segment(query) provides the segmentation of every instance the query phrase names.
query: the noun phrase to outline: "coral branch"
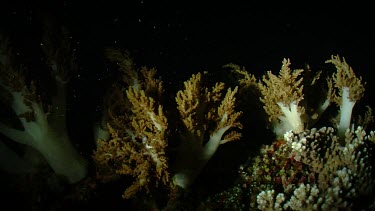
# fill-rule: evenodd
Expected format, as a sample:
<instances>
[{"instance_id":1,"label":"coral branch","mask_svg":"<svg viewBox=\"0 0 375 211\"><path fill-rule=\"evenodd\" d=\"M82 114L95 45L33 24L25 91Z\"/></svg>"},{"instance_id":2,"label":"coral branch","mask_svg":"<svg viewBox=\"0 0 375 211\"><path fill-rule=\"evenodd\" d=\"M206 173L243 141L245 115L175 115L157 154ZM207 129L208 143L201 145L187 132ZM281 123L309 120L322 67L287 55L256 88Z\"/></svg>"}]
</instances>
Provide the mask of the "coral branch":
<instances>
[{"instance_id":1,"label":"coral branch","mask_svg":"<svg viewBox=\"0 0 375 211\"><path fill-rule=\"evenodd\" d=\"M160 183L166 186L171 185L169 176L167 160L165 153L167 142L166 132L168 128L167 118L165 117L162 106L154 100L159 98L162 92L162 85L161 81L154 79L156 73L155 69L148 70L146 67L140 70L142 78L138 78L138 74L136 69L128 54L123 55L116 51L109 51L110 55L110 60L114 60L118 62L122 68L122 73L136 78L129 80L122 77L123 82L127 85L127 88L120 88L120 85L115 86L116 100L110 101L108 107L109 118L107 127L111 136L108 140L98 140L98 147L95 151L93 157L99 168L98 176L104 181L110 178L116 178L116 175L128 175L135 179L133 183L124 191L123 198L133 198L139 191L144 190L149 193L151 188L158 187Z\"/></svg>"},{"instance_id":2,"label":"coral branch","mask_svg":"<svg viewBox=\"0 0 375 211\"><path fill-rule=\"evenodd\" d=\"M362 78L357 78L352 68L346 62L343 57L343 61L337 56L332 56L331 59L326 61L326 63L331 63L335 65L337 72L333 74L333 78L335 86L338 90L338 96L334 97L336 104L340 106L340 120L338 128L338 134L341 140L343 140L345 136L346 131L349 129L351 121L352 111L354 107L356 102L361 99L364 93L364 87L362 83Z\"/></svg>"},{"instance_id":3,"label":"coral branch","mask_svg":"<svg viewBox=\"0 0 375 211\"><path fill-rule=\"evenodd\" d=\"M219 145L239 138L240 134L235 131L230 132L223 138L224 134L232 128L242 128L242 125L237 121L241 113L234 110L235 100L234 96L238 90L237 86L233 91L229 88L224 98L221 97L221 92L224 88L224 83L217 83L210 92L207 88L201 87L202 75L199 73L192 76L189 80L184 83L186 89L178 91L176 99L181 118L187 131L182 135L182 142L178 157L176 166L177 170L174 176L174 182L179 186L183 188L189 187L193 182L201 170L216 151ZM210 136L208 140L205 140L206 135ZM193 154L195 156L189 156Z\"/></svg>"},{"instance_id":4,"label":"coral branch","mask_svg":"<svg viewBox=\"0 0 375 211\"><path fill-rule=\"evenodd\" d=\"M271 71L267 71L267 76L263 76L263 83L259 82L259 88L263 96L259 99L264 103L264 108L269 117L269 121L273 123L275 132L278 136L282 136L285 132L290 130L300 132L304 130L304 123L302 120L302 116L305 112L303 107L299 106L299 102L303 99L303 93L302 76L300 79L299 77L303 71L302 69L292 71L289 67L291 63L288 59L283 59L282 66L278 76L274 75Z\"/></svg>"}]
</instances>

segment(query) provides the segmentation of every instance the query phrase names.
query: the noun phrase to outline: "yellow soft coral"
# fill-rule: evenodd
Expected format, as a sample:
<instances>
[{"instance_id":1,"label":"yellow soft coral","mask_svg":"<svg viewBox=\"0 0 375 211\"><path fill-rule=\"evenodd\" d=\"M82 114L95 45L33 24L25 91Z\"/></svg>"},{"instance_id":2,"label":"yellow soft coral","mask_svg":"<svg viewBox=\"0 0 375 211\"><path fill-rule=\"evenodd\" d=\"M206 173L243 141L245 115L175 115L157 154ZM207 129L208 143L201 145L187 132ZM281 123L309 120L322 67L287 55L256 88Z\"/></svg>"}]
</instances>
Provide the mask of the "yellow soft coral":
<instances>
[{"instance_id":1,"label":"yellow soft coral","mask_svg":"<svg viewBox=\"0 0 375 211\"><path fill-rule=\"evenodd\" d=\"M235 100L234 96L238 90L237 86L233 91L229 87L223 99L222 94L224 87L224 83L216 83L211 90L202 86L202 74L193 74L189 80L184 83L185 89L178 92L176 98L178 109L186 130L183 134L182 143L177 160L177 172L174 176L174 182L180 187L185 188L192 184L195 178L208 161L215 153L219 145L234 140L239 139L240 134L235 131L227 132L232 128L242 128L242 125L237 121L241 113L234 110Z\"/></svg>"},{"instance_id":2,"label":"yellow soft coral","mask_svg":"<svg viewBox=\"0 0 375 211\"><path fill-rule=\"evenodd\" d=\"M153 78L156 73L155 69L142 68L140 77L135 67L130 59L129 55L115 51L110 55L110 59L121 59L125 61L118 62L122 68L122 72L128 76L137 77L132 79L122 77L122 82L128 86L127 89L115 85L115 92L113 92L117 97L108 103L108 130L111 135L110 140L98 140L98 148L94 153L94 159L99 166L99 173L100 178L113 177L113 173L120 175L129 175L133 177L134 181L132 185L127 187L123 195L124 198L131 198L142 189L149 193L151 187L158 187L159 183L166 185L170 185L167 161L165 154L165 150L167 146L166 133L168 126L167 119L164 114L162 106L154 100L160 96L162 91L162 85L161 81Z\"/></svg>"},{"instance_id":3,"label":"yellow soft coral","mask_svg":"<svg viewBox=\"0 0 375 211\"><path fill-rule=\"evenodd\" d=\"M304 71L300 69L292 71L289 67L291 63L289 59L283 59L282 66L278 76L274 75L271 71L267 71L267 76L263 76L263 83L259 81L258 86L262 95L260 99L264 104L264 108L269 117L269 121L275 125L275 132L278 136L282 136L287 131L291 130L296 132L300 132L304 130L304 123L301 118L305 111L298 103L303 99L303 92L302 94L303 87L302 82L303 78L299 76Z\"/></svg>"},{"instance_id":4,"label":"yellow soft coral","mask_svg":"<svg viewBox=\"0 0 375 211\"><path fill-rule=\"evenodd\" d=\"M355 104L358 100L362 98L365 89L362 83L362 77L358 78L355 74L352 68L346 63L345 59L341 60L339 56L332 56L331 59L326 61L326 63L331 63L335 65L337 72L333 74L333 78L335 86L338 90L338 96L335 97L334 100L340 107L340 122L338 128L338 135L342 141L345 137L346 130L348 130L350 126L352 111Z\"/></svg>"},{"instance_id":5,"label":"yellow soft coral","mask_svg":"<svg viewBox=\"0 0 375 211\"><path fill-rule=\"evenodd\" d=\"M113 178L117 175L129 175L133 177L134 181L132 185L126 189L123 198L129 198L142 189L149 193L151 187L156 187L160 184L170 187L179 186L183 188L189 187L220 145L240 138L240 133L231 129L243 127L238 120L242 112L235 111L235 98L238 88L233 89L229 88L224 92L224 83L217 83L210 89L203 86L201 73L193 74L191 78L184 83L185 89L178 91L175 98L180 118L175 118L172 126L179 125L180 121L184 125L184 130L169 130L168 120L163 109L161 99L163 88L161 80L155 78L156 70L144 67L136 70L132 61L126 61L130 58L128 54L123 54L118 51L109 51L110 60L118 63L121 68L121 73L127 76L122 78L122 82L126 87L115 86L115 91L111 93L108 104L107 129L111 135L110 140L98 140L98 148L94 153L94 159L98 165L99 178ZM175 170L169 170L166 154L167 146L167 134L172 131L180 132L181 138L180 146L174 163ZM170 181L169 171L174 173L173 178L174 184ZM116 61L121 59L125 61Z\"/></svg>"}]
</instances>

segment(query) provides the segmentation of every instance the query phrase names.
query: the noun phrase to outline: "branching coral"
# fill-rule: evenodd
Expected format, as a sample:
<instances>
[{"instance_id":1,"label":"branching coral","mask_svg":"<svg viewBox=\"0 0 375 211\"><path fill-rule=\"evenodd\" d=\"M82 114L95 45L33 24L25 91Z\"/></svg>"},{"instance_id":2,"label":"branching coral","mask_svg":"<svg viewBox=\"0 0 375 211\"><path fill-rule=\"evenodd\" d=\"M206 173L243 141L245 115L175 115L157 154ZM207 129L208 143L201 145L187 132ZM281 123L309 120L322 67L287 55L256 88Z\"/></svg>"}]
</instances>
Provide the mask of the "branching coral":
<instances>
[{"instance_id":1,"label":"branching coral","mask_svg":"<svg viewBox=\"0 0 375 211\"><path fill-rule=\"evenodd\" d=\"M161 91L155 95L160 97L162 90L162 85L161 81L154 79L155 69L148 70L146 67L140 70L142 78L138 78L138 74L132 61L127 53L123 54L115 49L109 52L109 58L121 61L120 65L122 72L130 74L135 78L130 80L124 77L122 82L128 86L127 88L117 87L115 93L121 97L109 102L108 112L109 114L108 125L108 129L111 136L109 140L98 140L98 148L93 154L94 159L100 167L99 176L104 180L106 176L123 175L129 175L136 179L131 186L127 188L123 196L125 198L131 198L142 189L149 193L151 186L158 186L159 182L165 185L170 185L167 161L165 154L165 150L167 146L167 141L166 132L168 128L168 124L161 105L156 102L154 98L149 96L156 90Z\"/></svg>"},{"instance_id":2,"label":"branching coral","mask_svg":"<svg viewBox=\"0 0 375 211\"><path fill-rule=\"evenodd\" d=\"M214 87L210 90L202 86L202 75L199 73L192 76L189 80L184 83L185 89L178 92L176 98L179 112L185 127L185 132L182 136L182 143L177 160L177 172L174 177L175 183L179 186L185 188L191 185L197 175L211 157L213 156L220 144L223 144L240 138L240 134L234 131L227 133L231 128L242 128L242 125L237 121L241 113L234 110L235 97L234 96L237 91L237 86L233 91L229 88L223 99L222 92L224 88L224 83L216 83Z\"/></svg>"},{"instance_id":3,"label":"branching coral","mask_svg":"<svg viewBox=\"0 0 375 211\"><path fill-rule=\"evenodd\" d=\"M374 174L372 167L373 157L372 150L375 145L373 131L368 135L364 132L362 128L358 127L355 131L347 131L344 146L340 144L333 128L322 128L318 130L314 129L300 133L287 133L285 136L285 142L265 147L263 153L258 157L250 168L243 172L243 176L248 185L251 189L252 195L257 197L253 199L251 206L256 207L261 210L298 210L302 209L315 210L329 210L341 208L346 209L346 208L362 206L356 202L361 198L373 196L375 181L373 178Z\"/></svg>"},{"instance_id":4,"label":"branching coral","mask_svg":"<svg viewBox=\"0 0 375 211\"><path fill-rule=\"evenodd\" d=\"M364 96L364 83L342 57L334 56L325 62L335 65L335 73L324 78L325 72L314 73L310 68L292 70L290 59L283 59L280 71L276 74L269 71L259 79L236 64L224 65L241 77L238 81L240 87L227 87L222 81L210 84L205 73L198 72L183 83L182 89L171 94L165 92L161 78L157 78L156 68L136 67L129 53L107 48L106 55L109 61L119 67L118 77L105 98L103 117L95 130L96 148L92 155L96 176L80 184L96 186L97 181L105 182L120 179L126 183L122 197L126 199L134 198L141 193L153 196L147 202L160 199L169 201L155 204L167 204L167 209L175 210L185 196L185 191L191 187L221 145L242 138L241 129L248 126L239 122L243 112L247 112L248 121L258 112L251 106L237 111L237 94L241 88L253 89L251 94L258 95L268 121L276 137L272 144L261 146L259 154L249 158L249 162L240 167L240 180L231 191L217 195L222 203L226 197L233 207L266 210L323 210L357 208L374 208L375 169L373 165L374 161L375 136L373 131L366 133L367 122L373 121L370 107L364 117L352 118L354 105ZM41 61L45 62L54 86L47 94L41 92L41 82L27 74L28 66L18 65L8 39L0 36L0 78L1 100L6 103L3 107L13 112L14 120L0 122L0 132L7 140L0 143L0 167L11 173L24 173L30 171L32 163L12 150L11 141L32 149L42 156L56 174L63 177L70 183L76 183L87 175L87 164L70 140L66 123L66 87L72 72L77 68L68 37L63 29L63 38L52 39L47 33L41 44L44 56ZM319 122L332 101L338 105L339 123ZM258 105L258 100L241 101L242 105ZM157 196L160 191L164 193L170 191L168 196ZM357 202L361 199L371 199L369 203ZM316 92L317 85L326 89ZM251 125L248 134L253 135ZM242 90L243 97L248 93ZM261 138L267 137L261 133Z\"/></svg>"},{"instance_id":5,"label":"branching coral","mask_svg":"<svg viewBox=\"0 0 375 211\"><path fill-rule=\"evenodd\" d=\"M338 134L341 139L343 139L345 135L346 131L350 127L352 112L353 108L356 102L361 99L364 93L364 87L362 83L361 78L357 78L352 68L346 63L345 59L341 60L338 56L332 56L332 58L325 63L331 63L335 65L337 72L333 74L333 78L335 86L338 90L338 96L335 97L334 100L340 107L340 120L338 128Z\"/></svg>"},{"instance_id":6,"label":"branching coral","mask_svg":"<svg viewBox=\"0 0 375 211\"><path fill-rule=\"evenodd\" d=\"M326 63L333 63L337 70L332 79L327 79L328 89L326 100L314 113L321 115L333 99L340 107L340 123L337 129L330 127L309 130L304 127L308 121L313 121L316 117L307 117L302 121L303 111L311 109L307 107L298 107L298 102L307 97L302 91L301 79L296 79L302 73L301 69L292 73L288 67L290 62L284 59L282 68L278 77L268 71L267 77L263 76L263 83L258 84L262 95L261 100L265 105L265 111L270 117L270 121L280 120L274 130L279 139L271 145L264 146L259 155L245 171L241 170L245 184L251 195L250 207L262 210L298 210L302 209L315 210L326 210L362 206L372 206L371 204L361 205L357 204L356 200L362 197L373 197L375 184L373 166L372 168L374 143L373 131L368 136L361 126L354 130L349 128L354 104L363 96L364 88L360 78L356 77L352 69L345 60L341 61L338 56L334 56ZM338 95L334 95L333 86L337 89ZM279 130L280 126L286 130ZM289 105L288 109L284 105ZM280 137L283 133L285 137Z\"/></svg>"},{"instance_id":7,"label":"branching coral","mask_svg":"<svg viewBox=\"0 0 375 211\"><path fill-rule=\"evenodd\" d=\"M127 188L123 197L130 198L139 190L144 189L148 192L152 186L157 187L160 182L166 187L172 187L176 185L183 188L188 188L194 181L196 177L216 151L219 145L240 138L240 133L230 129L243 127L238 121L241 112L234 111L237 88L233 90L229 88L223 97L224 83L217 83L210 89L202 86L202 73L194 74L189 80L184 83L186 89L178 91L175 98L181 122L177 119L171 124L175 126L182 124L185 130L170 129L167 117L164 113L161 97L163 90L161 81L154 78L157 70L144 68L137 70L128 53L123 54L119 51L113 49L108 51L110 60L114 61L119 65L122 75L128 77L122 77L122 83L125 87L116 86L116 100L110 102L108 112L108 128L112 136L109 140L99 140L97 149L94 153L94 159L100 168L98 173L104 176L118 174L131 175L135 180L131 186ZM168 139L167 134L171 131L180 132L181 141L176 157L173 161L172 167L168 166L168 162L166 155ZM171 182L169 172L173 173L173 179Z\"/></svg>"},{"instance_id":8,"label":"branching coral","mask_svg":"<svg viewBox=\"0 0 375 211\"><path fill-rule=\"evenodd\" d=\"M333 56L326 63L335 64L336 70L332 77L327 78L327 89L323 96L323 100L312 107L308 99L316 99L309 94L317 95L316 90L311 89L310 85L315 85L321 73L307 81L301 70L292 71L289 69L290 61L284 59L280 74L276 76L269 72L258 85L261 96L260 100L264 103L264 108L273 124L277 139L271 144L262 146L258 156L250 157L249 163L241 166L239 172L242 178L234 187L215 196L210 201L221 200L225 207L245 207L251 210L255 209L264 210L326 210L349 209L373 209L375 196L374 189L375 185L373 164L374 160L374 132L365 133L364 127L373 119L370 108L363 118L356 118L357 122L351 122L352 110L354 105L363 95L364 89L361 78L356 77L351 67L337 56ZM330 115L330 113L324 113L332 100L340 106L339 115L341 121L337 125L330 122L320 122L325 126L319 129L312 127L322 115ZM244 76L238 81L243 87L254 86L254 77L250 74L234 65L229 65L235 73ZM311 74L309 67L305 73Z\"/></svg>"},{"instance_id":9,"label":"branching coral","mask_svg":"<svg viewBox=\"0 0 375 211\"><path fill-rule=\"evenodd\" d=\"M259 88L263 96L260 100L264 103L264 108L269 116L269 120L275 124L274 129L276 134L280 135L290 130L298 132L302 132L304 129L304 124L302 117L305 111L299 104L303 98L302 89L303 91L302 78L300 76L303 70L294 70L293 73L289 67L291 63L288 59L284 59L279 75L279 76L274 75L271 71L267 71L267 77L263 75L263 83L259 82Z\"/></svg>"}]
</instances>

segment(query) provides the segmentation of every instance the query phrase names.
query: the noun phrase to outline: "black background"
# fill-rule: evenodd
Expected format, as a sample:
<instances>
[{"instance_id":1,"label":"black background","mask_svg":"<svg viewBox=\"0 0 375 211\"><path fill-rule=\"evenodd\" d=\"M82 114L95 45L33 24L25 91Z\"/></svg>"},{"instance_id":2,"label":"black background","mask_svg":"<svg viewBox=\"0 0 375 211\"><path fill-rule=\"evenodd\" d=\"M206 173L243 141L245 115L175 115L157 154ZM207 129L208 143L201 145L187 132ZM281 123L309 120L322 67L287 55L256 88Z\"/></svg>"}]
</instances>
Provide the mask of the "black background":
<instances>
[{"instance_id":1,"label":"black background","mask_svg":"<svg viewBox=\"0 0 375 211\"><path fill-rule=\"evenodd\" d=\"M20 46L20 53L34 55L41 40L42 24L44 20L52 20L55 24L63 25L70 31L78 53L77 56L80 69L73 78L88 89L100 83L109 75L104 63L103 48L112 47L129 50L138 65L156 67L166 83L179 84L198 71L220 72L221 66L230 62L243 66L249 71L259 76L270 70L275 72L279 70L283 58L291 58L292 68L302 68L306 63L318 70L328 68L324 61L337 54L346 58L347 62L353 67L357 74L362 76L367 83L367 87L371 89L371 75L375 65L371 62L375 52L374 47L373 17L370 6L365 4L344 4L337 2L328 2L324 4L276 2L260 1L246 1L241 3L234 1L211 2L173 1L138 1L10 1L2 6L1 27L13 33L14 45Z\"/></svg>"}]
</instances>

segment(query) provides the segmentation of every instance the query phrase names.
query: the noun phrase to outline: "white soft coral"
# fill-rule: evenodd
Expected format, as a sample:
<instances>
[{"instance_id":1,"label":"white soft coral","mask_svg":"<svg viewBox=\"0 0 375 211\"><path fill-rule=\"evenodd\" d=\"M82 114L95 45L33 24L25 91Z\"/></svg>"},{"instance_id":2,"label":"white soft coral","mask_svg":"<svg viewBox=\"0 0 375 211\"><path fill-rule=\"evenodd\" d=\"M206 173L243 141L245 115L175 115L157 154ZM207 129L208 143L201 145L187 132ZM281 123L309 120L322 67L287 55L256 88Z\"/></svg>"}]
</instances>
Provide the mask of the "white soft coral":
<instances>
[{"instance_id":1,"label":"white soft coral","mask_svg":"<svg viewBox=\"0 0 375 211\"><path fill-rule=\"evenodd\" d=\"M57 50L49 46L49 56L47 60L51 70L52 76L55 80L56 92L50 101L49 109L45 109L39 95L36 92L35 83L27 84L24 74L24 68L15 64L12 58L12 52L8 40L0 36L0 86L6 99L4 100L17 116L23 128L22 129L14 128L11 125L4 122L0 122L0 133L13 141L30 146L42 155L56 174L65 177L68 182L73 183L78 181L85 177L87 172L87 165L84 159L72 144L68 136L66 121L66 96L65 91L67 79L65 74L70 67L65 66L61 59L63 56L59 54ZM1 144L1 150L5 150L9 156L10 152L5 144ZM9 159L4 155L0 153L1 159L5 160ZM0 162L1 166L5 166L4 162ZM15 166L16 169L21 166Z\"/></svg>"},{"instance_id":2,"label":"white soft coral","mask_svg":"<svg viewBox=\"0 0 375 211\"><path fill-rule=\"evenodd\" d=\"M40 102L35 101L31 101L25 98L27 88L23 88L23 92L11 92L13 99L11 107L18 116L24 130L15 129L3 123L0 123L0 133L1 133L10 139L19 143L28 145L35 149L42 154L56 174L64 176L69 182L73 183L78 181L86 175L86 162L77 151L70 141L66 130L65 121L63 121L64 125L55 124L59 119L48 118L48 116L44 111ZM30 113L32 120L25 116Z\"/></svg>"},{"instance_id":3,"label":"white soft coral","mask_svg":"<svg viewBox=\"0 0 375 211\"><path fill-rule=\"evenodd\" d=\"M333 76L333 81L335 82L335 86L338 90L338 96L336 96L334 100L340 107L340 121L338 127L338 135L341 140L344 140L346 131L350 128L352 111L356 102L361 99L364 93L364 87L362 83L362 77L358 78L355 74L352 68L346 62L344 58L341 60L339 56L332 56L331 59L326 61L326 63L331 63L335 65L337 72Z\"/></svg>"},{"instance_id":4,"label":"white soft coral","mask_svg":"<svg viewBox=\"0 0 375 211\"><path fill-rule=\"evenodd\" d=\"M280 121L280 122L275 123L274 128L275 135L276 134L280 135L284 134L288 131L293 131L298 133L303 131L304 127L303 122L301 116L302 115L300 111L299 110L297 103L293 101L287 106L280 102L276 104L280 107L280 109L283 115L278 117Z\"/></svg>"}]
</instances>

